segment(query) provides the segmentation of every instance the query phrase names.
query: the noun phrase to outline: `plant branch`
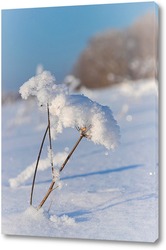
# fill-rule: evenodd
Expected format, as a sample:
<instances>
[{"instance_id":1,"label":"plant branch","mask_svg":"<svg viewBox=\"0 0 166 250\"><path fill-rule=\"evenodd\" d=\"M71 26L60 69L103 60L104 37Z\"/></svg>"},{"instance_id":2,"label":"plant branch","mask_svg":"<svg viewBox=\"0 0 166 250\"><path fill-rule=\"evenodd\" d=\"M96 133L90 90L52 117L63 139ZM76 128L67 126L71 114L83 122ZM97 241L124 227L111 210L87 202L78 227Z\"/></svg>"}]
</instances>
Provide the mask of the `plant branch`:
<instances>
[{"instance_id":1,"label":"plant branch","mask_svg":"<svg viewBox=\"0 0 166 250\"><path fill-rule=\"evenodd\" d=\"M39 162L43 146L46 136L46 135L48 131L49 126L47 126L47 127L44 134L41 145L39 150L39 154L38 155L36 164L34 173L32 185L31 190L30 201L30 205L32 205L33 194L35 182L36 175Z\"/></svg>"},{"instance_id":2,"label":"plant branch","mask_svg":"<svg viewBox=\"0 0 166 250\"><path fill-rule=\"evenodd\" d=\"M52 191L55 183L55 181L52 181L50 186L46 194L39 205L37 209L39 210L43 205Z\"/></svg>"},{"instance_id":3,"label":"plant branch","mask_svg":"<svg viewBox=\"0 0 166 250\"><path fill-rule=\"evenodd\" d=\"M69 154L62 165L60 169L60 172L63 170L66 164L77 147L80 142L84 136L85 135L81 134L78 140ZM39 210L43 205L49 196L50 194L53 190L53 189L55 182L53 179L48 190L46 194L41 202L38 207Z\"/></svg>"}]
</instances>

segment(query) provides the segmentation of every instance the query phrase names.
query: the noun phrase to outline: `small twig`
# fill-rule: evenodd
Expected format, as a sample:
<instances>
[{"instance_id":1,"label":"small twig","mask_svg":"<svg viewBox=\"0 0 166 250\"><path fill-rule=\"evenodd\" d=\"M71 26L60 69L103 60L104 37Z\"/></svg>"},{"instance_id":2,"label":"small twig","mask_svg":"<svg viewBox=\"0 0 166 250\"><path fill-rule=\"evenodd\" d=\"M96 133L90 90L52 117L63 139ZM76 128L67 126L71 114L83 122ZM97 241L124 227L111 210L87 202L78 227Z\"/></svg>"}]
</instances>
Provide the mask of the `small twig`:
<instances>
[{"instance_id":1,"label":"small twig","mask_svg":"<svg viewBox=\"0 0 166 250\"><path fill-rule=\"evenodd\" d=\"M42 150L46 136L46 135L48 131L49 126L47 126L47 127L44 134L41 145L39 150L39 154L38 155L36 164L34 173L32 185L31 190L30 201L30 205L32 205L33 194L35 182L36 175L39 162Z\"/></svg>"},{"instance_id":2,"label":"small twig","mask_svg":"<svg viewBox=\"0 0 166 250\"><path fill-rule=\"evenodd\" d=\"M82 139L85 135L81 134L78 140L69 154L62 165L60 169L60 172L63 170L66 164L75 150ZM38 207L38 210L41 208L49 196L50 194L53 190L53 189L55 182L53 179L48 190L42 201L40 203Z\"/></svg>"}]
</instances>

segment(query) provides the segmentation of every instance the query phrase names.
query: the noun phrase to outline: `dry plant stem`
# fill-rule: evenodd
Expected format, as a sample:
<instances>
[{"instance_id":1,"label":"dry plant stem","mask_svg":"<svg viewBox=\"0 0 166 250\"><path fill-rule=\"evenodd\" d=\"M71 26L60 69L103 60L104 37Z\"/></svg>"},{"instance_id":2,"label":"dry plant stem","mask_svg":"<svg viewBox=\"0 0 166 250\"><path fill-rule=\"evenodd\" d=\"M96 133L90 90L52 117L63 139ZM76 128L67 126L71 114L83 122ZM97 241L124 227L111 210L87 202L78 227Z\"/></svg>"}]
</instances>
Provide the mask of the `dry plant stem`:
<instances>
[{"instance_id":1,"label":"dry plant stem","mask_svg":"<svg viewBox=\"0 0 166 250\"><path fill-rule=\"evenodd\" d=\"M51 134L50 119L49 105L48 103L47 106L47 110L48 120L48 124L49 138L50 153L50 160L51 162L52 174L54 169L53 162L52 147Z\"/></svg>"},{"instance_id":2,"label":"dry plant stem","mask_svg":"<svg viewBox=\"0 0 166 250\"><path fill-rule=\"evenodd\" d=\"M68 161L75 150L80 142L84 136L85 135L80 134L82 135L80 137L71 151L62 165L60 169L60 173L62 171Z\"/></svg>"},{"instance_id":3,"label":"dry plant stem","mask_svg":"<svg viewBox=\"0 0 166 250\"><path fill-rule=\"evenodd\" d=\"M38 155L36 164L34 173L32 185L31 189L30 204L31 206L32 204L33 194L35 182L36 175L39 162L42 150L46 136L49 128L49 126L47 126L47 127L44 134L41 145L39 150L39 154Z\"/></svg>"},{"instance_id":4,"label":"dry plant stem","mask_svg":"<svg viewBox=\"0 0 166 250\"><path fill-rule=\"evenodd\" d=\"M77 147L80 142L84 136L84 135L81 134L80 137L71 151L65 160L60 169L60 172L63 170L66 164ZM38 210L41 208L49 196L50 194L53 190L53 189L55 182L53 179L48 190L46 194L41 202L38 207Z\"/></svg>"},{"instance_id":5,"label":"dry plant stem","mask_svg":"<svg viewBox=\"0 0 166 250\"><path fill-rule=\"evenodd\" d=\"M43 199L39 205L37 209L39 210L43 205L52 191L55 183L55 181L52 181L50 186L46 194Z\"/></svg>"}]
</instances>

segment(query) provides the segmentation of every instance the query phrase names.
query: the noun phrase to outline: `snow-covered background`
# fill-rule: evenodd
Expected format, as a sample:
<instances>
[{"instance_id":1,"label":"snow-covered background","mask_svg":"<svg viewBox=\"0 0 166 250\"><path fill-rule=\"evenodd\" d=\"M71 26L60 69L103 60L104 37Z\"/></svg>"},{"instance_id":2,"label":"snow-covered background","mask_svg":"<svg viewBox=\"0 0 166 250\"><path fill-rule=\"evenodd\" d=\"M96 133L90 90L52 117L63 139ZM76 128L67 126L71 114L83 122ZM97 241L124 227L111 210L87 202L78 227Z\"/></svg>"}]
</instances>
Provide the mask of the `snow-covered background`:
<instances>
[{"instance_id":1,"label":"snow-covered background","mask_svg":"<svg viewBox=\"0 0 166 250\"><path fill-rule=\"evenodd\" d=\"M2 106L2 199L2 233L7 234L43 236L71 238L114 240L149 242L154 242L158 237L158 125L157 121L158 115L158 102L157 85L154 80L141 80L136 83L124 83L113 88L90 91L82 88L82 92L93 100L110 107L121 129L121 145L114 151L106 150L103 146L97 145L84 138L62 173L61 172L62 189L55 189L41 210L37 212L33 207L29 207L30 192L32 179L31 171L27 171L28 175L22 183L17 182L17 177L35 161L47 122L47 118L40 112L33 101L18 101L12 104ZM53 145L55 154L60 152L62 157L71 150L79 135L76 129L65 129L63 134L59 134ZM48 167L46 171L38 171L34 197L34 206L38 205L47 190L51 180L51 171ZM47 155L48 139L41 158L45 159ZM9 185L12 178L19 185L14 188Z\"/></svg>"}]
</instances>

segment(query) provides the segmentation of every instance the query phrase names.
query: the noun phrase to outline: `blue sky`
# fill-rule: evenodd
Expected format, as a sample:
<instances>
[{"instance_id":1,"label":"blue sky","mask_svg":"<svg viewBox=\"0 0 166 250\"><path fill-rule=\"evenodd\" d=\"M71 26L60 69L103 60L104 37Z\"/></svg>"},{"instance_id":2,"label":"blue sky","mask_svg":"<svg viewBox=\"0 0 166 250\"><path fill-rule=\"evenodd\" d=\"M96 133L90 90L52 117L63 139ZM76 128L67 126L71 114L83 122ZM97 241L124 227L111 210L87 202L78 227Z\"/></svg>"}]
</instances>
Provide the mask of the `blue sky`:
<instances>
[{"instance_id":1,"label":"blue sky","mask_svg":"<svg viewBox=\"0 0 166 250\"><path fill-rule=\"evenodd\" d=\"M34 75L38 64L42 64L44 68L51 71L56 77L58 82L62 81L65 75L70 72L79 55L86 46L91 37L97 33L105 30L117 28L122 29L131 25L139 16L143 15L147 12L157 7L153 2L146 2L142 3L112 4L62 7L37 8L12 10L3 10L2 13L2 90L9 91L18 91L19 87L27 80Z\"/></svg>"}]
</instances>

